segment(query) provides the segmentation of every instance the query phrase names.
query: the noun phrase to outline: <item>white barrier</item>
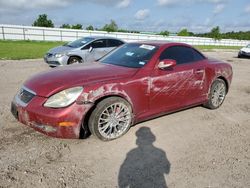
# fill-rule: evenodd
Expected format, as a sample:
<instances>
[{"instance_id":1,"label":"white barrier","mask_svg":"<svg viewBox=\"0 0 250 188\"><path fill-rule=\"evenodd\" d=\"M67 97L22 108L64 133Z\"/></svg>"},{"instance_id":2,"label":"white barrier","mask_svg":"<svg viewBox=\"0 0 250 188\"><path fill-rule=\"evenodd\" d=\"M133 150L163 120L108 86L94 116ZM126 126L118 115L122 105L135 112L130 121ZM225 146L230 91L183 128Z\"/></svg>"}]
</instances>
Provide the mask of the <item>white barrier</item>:
<instances>
[{"instance_id":1,"label":"white barrier","mask_svg":"<svg viewBox=\"0 0 250 188\"><path fill-rule=\"evenodd\" d=\"M233 46L245 46L250 43L250 41L244 40L237 40L229 39L215 40L211 38L196 37L192 37L170 36L166 37L159 35L138 34L134 33L127 33L113 32L109 33L104 31L99 31L77 30L69 29L53 28L33 27L29 26L9 25L0 25L0 40L26 40L49 41L72 41L79 38L87 36L108 36L122 39L128 42L134 41L149 40L163 40L175 42L180 42L187 43L191 45L200 45Z\"/></svg>"}]
</instances>

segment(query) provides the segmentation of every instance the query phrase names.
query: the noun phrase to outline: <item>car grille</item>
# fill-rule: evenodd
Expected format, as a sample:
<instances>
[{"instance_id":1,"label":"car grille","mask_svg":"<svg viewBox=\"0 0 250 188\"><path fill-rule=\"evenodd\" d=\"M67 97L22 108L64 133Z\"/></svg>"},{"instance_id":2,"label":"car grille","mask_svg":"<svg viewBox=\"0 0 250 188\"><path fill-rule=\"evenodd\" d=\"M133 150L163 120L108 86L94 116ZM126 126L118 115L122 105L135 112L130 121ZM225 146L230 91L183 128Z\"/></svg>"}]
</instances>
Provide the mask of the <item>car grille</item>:
<instances>
[{"instance_id":1,"label":"car grille","mask_svg":"<svg viewBox=\"0 0 250 188\"><path fill-rule=\"evenodd\" d=\"M30 102L35 95L35 94L23 88L22 88L18 94L19 99L23 102L27 104L28 103Z\"/></svg>"},{"instance_id":2,"label":"car grille","mask_svg":"<svg viewBox=\"0 0 250 188\"><path fill-rule=\"evenodd\" d=\"M250 53L242 51L242 54L245 55L250 55Z\"/></svg>"}]
</instances>

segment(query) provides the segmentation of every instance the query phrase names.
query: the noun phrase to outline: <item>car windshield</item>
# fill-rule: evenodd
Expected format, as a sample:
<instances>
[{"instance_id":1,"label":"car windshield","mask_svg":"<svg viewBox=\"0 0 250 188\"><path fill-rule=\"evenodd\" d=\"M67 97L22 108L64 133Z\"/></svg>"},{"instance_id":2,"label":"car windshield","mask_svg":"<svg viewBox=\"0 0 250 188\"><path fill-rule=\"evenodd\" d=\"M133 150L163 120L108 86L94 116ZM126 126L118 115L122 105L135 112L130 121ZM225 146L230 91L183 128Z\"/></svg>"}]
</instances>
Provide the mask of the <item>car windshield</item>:
<instances>
[{"instance_id":1,"label":"car windshield","mask_svg":"<svg viewBox=\"0 0 250 188\"><path fill-rule=\"evenodd\" d=\"M126 44L118 48L112 52L101 59L99 60L101 63L110 64L127 67L134 68L138 68L142 67L148 63L148 62L152 57L155 52L155 51L159 48L153 45L143 44L133 43L129 43L131 44Z\"/></svg>"},{"instance_id":2,"label":"car windshield","mask_svg":"<svg viewBox=\"0 0 250 188\"><path fill-rule=\"evenodd\" d=\"M70 42L64 45L67 46L74 48L78 48L88 43L93 40L95 39L93 38L86 37L79 39L72 42Z\"/></svg>"},{"instance_id":3,"label":"car windshield","mask_svg":"<svg viewBox=\"0 0 250 188\"><path fill-rule=\"evenodd\" d=\"M250 44L249 43L246 47L246 48L250 48Z\"/></svg>"}]
</instances>

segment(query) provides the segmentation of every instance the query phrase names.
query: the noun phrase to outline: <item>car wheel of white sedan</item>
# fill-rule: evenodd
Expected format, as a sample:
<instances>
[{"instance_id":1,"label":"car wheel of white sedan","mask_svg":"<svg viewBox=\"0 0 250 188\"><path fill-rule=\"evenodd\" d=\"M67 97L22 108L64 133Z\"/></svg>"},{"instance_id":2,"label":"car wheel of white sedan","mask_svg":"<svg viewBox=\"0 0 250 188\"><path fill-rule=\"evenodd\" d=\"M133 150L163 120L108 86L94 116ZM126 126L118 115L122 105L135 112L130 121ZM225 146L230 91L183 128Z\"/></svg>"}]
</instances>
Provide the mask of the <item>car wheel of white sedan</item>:
<instances>
[{"instance_id":1,"label":"car wheel of white sedan","mask_svg":"<svg viewBox=\"0 0 250 188\"><path fill-rule=\"evenodd\" d=\"M115 139L120 137L126 133L129 129L132 122L132 110L130 104L125 100L121 98L117 97L111 97L105 99L99 103L97 105L95 109L92 113L89 120L89 128L91 133L100 139L104 141L107 141Z\"/></svg>"},{"instance_id":2,"label":"car wheel of white sedan","mask_svg":"<svg viewBox=\"0 0 250 188\"><path fill-rule=\"evenodd\" d=\"M68 61L68 65L73 64L77 64L82 63L82 59L78 57L70 57Z\"/></svg>"}]
</instances>

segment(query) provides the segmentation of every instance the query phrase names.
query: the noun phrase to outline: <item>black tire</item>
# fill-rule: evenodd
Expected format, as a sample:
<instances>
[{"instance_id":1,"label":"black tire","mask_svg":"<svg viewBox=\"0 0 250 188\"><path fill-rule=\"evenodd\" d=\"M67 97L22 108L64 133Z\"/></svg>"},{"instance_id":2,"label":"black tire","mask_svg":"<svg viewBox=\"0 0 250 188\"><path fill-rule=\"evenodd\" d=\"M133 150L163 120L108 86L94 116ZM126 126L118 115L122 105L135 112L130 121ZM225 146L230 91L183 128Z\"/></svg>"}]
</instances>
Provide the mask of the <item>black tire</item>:
<instances>
[{"instance_id":1,"label":"black tire","mask_svg":"<svg viewBox=\"0 0 250 188\"><path fill-rule=\"evenodd\" d=\"M243 57L239 54L238 53L238 58L242 58Z\"/></svg>"},{"instance_id":2,"label":"black tire","mask_svg":"<svg viewBox=\"0 0 250 188\"><path fill-rule=\"evenodd\" d=\"M129 103L125 100L119 97L109 97L99 102L94 110L91 114L88 123L89 129L92 134L98 138L103 141L108 141L116 139L124 135L129 129L131 125L133 116L132 113L132 109ZM117 131L118 129L122 129L122 130L118 132L116 136L103 136L107 133L104 132L112 132L112 130ZM121 114L122 113L126 114L128 113L130 115L126 116L122 115L122 117L118 118L119 114ZM111 116L118 119L115 120L110 120ZM103 127L109 127L104 130L102 131L99 129L103 129ZM113 110L112 106L113 107L114 105L114 110L115 112L108 112ZM118 107L120 111L119 112L118 114L116 113ZM124 122L118 120L120 120L125 117ZM110 114L106 116L108 117L103 117L108 113L104 113L107 112ZM123 106L125 108L123 113L122 109ZM130 119L125 124L126 119ZM106 122L105 120L103 121L104 118L106 118ZM103 125L99 122L102 121ZM115 113L115 115L111 115ZM126 113L125 112L126 109Z\"/></svg>"},{"instance_id":3,"label":"black tire","mask_svg":"<svg viewBox=\"0 0 250 188\"><path fill-rule=\"evenodd\" d=\"M84 139L88 138L91 134L87 125L85 124L83 123L85 122L83 122L80 129L80 139Z\"/></svg>"},{"instance_id":4,"label":"black tire","mask_svg":"<svg viewBox=\"0 0 250 188\"><path fill-rule=\"evenodd\" d=\"M72 64L81 63L83 62L81 58L75 56L71 56L73 57L70 57L68 61L68 65Z\"/></svg>"},{"instance_id":5,"label":"black tire","mask_svg":"<svg viewBox=\"0 0 250 188\"><path fill-rule=\"evenodd\" d=\"M212 84L210 89L207 103L204 104L204 107L211 109L216 109L220 107L223 103L225 99L225 97L227 93L227 88L226 84L224 80L217 78ZM221 92L216 91L218 87L222 87ZM216 101L217 98L217 103Z\"/></svg>"}]
</instances>

